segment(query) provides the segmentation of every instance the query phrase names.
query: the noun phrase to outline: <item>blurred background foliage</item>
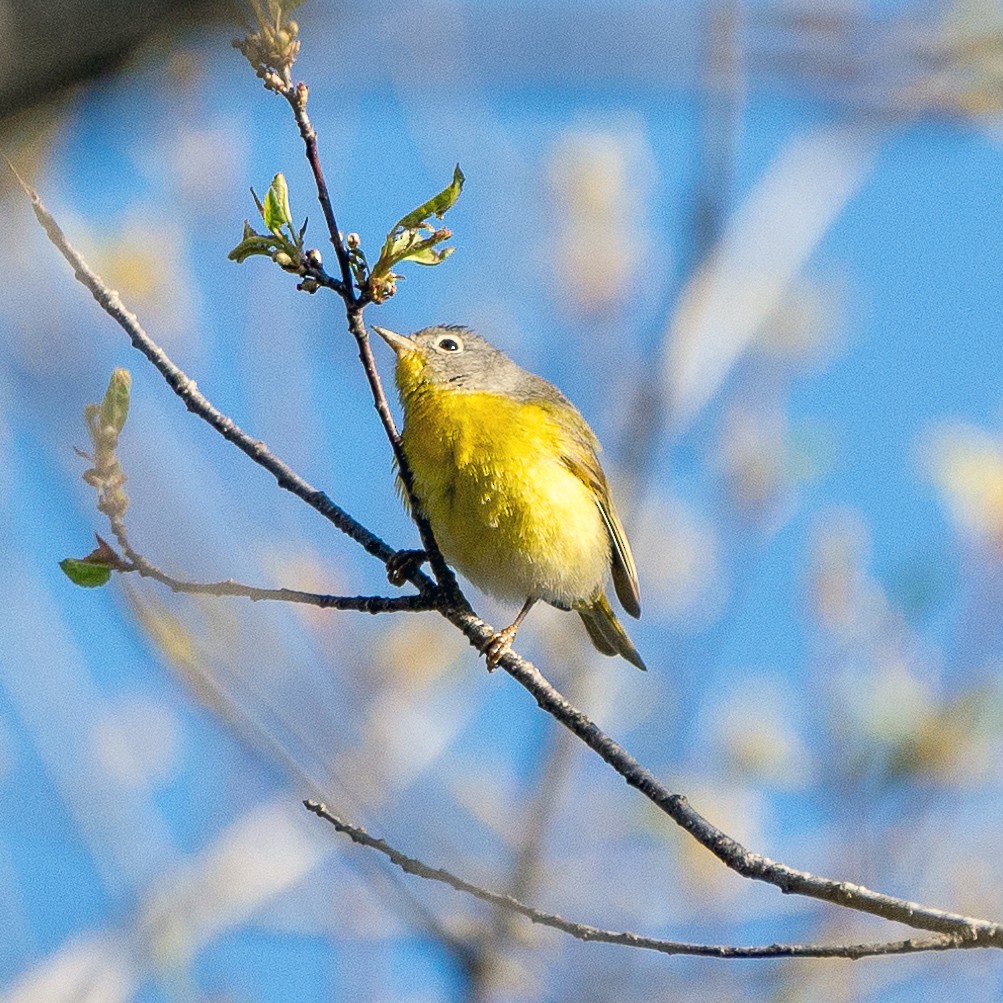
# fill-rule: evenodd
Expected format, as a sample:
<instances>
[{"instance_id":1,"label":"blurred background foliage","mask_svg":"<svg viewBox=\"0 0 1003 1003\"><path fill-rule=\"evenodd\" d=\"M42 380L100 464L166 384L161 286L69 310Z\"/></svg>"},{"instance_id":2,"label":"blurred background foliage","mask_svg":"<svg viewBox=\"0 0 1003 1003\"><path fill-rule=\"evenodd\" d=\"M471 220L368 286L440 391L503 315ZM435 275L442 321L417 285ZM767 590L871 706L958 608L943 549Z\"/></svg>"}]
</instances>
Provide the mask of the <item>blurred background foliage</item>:
<instances>
[{"instance_id":1,"label":"blurred background foliage","mask_svg":"<svg viewBox=\"0 0 1003 1003\"><path fill-rule=\"evenodd\" d=\"M404 331L437 322L468 323L568 392L596 429L639 563L645 618L631 630L652 671L645 676L592 652L572 616L536 610L518 644L578 704L721 827L769 857L965 913L1003 916L1000 665L1003 654L1002 226L1003 19L997 2L671 4L644 0L314 3L297 11L305 44L300 61L340 222L373 256L388 227L462 163L468 184L450 219L458 252L433 272L411 268L396 297L368 318ZM117 365L133 370L133 406L118 452L129 478L131 543L177 578L241 580L337 593L387 592L382 569L187 413L63 267L8 182L0 309L0 547L7 578L0 633L0 1001L537 1000L998 1000L1003 963L983 951L847 962L734 963L673 959L575 942L390 871L301 810L311 795L408 852L573 919L663 937L721 942L838 941L902 935L878 922L781 895L732 876L546 719L504 674L487 675L464 640L432 613L383 617L180 596L132 578L84 593L61 576L57 561L86 553L103 526L73 447L88 444L82 414ZM308 174L287 108L261 90L219 24L135 24L115 49L118 72L50 93L49 83L87 74L126 17L109 6L76 23L73 74L48 25L9 3L9 45L25 65L8 97L4 146L96 268L218 406L395 546L416 543L393 491L389 456L335 298L301 296L278 268L226 261L257 191L280 169L323 250ZM475 594L476 607L497 624L513 612Z\"/></svg>"}]
</instances>

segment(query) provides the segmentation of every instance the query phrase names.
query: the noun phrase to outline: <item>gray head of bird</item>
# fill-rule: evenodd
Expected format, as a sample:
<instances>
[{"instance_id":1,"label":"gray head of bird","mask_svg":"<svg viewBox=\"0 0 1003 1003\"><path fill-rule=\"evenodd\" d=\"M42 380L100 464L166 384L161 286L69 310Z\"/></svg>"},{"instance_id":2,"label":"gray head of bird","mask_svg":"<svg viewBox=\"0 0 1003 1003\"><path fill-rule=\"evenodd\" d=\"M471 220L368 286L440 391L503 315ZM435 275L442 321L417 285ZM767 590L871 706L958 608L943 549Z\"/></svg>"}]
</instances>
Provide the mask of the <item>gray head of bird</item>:
<instances>
[{"instance_id":1,"label":"gray head of bird","mask_svg":"<svg viewBox=\"0 0 1003 1003\"><path fill-rule=\"evenodd\" d=\"M457 390L489 392L520 395L527 381L537 379L519 367L501 351L470 329L459 325L432 326L407 336L373 325L373 329L394 351L400 363L423 381ZM399 377L402 367L398 365Z\"/></svg>"}]
</instances>

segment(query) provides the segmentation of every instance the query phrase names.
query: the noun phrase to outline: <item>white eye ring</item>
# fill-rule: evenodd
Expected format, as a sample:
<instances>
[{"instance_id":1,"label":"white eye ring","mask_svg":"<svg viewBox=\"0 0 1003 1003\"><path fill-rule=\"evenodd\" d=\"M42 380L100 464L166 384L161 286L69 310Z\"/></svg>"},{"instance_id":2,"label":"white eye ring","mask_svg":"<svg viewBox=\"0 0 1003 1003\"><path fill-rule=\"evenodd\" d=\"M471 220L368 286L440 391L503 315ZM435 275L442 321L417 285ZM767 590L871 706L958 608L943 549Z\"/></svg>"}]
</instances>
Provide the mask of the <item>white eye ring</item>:
<instances>
[{"instance_id":1,"label":"white eye ring","mask_svg":"<svg viewBox=\"0 0 1003 1003\"><path fill-rule=\"evenodd\" d=\"M461 339L452 336L448 336L440 339L436 344L437 351L448 353L458 352L463 350L463 343Z\"/></svg>"}]
</instances>

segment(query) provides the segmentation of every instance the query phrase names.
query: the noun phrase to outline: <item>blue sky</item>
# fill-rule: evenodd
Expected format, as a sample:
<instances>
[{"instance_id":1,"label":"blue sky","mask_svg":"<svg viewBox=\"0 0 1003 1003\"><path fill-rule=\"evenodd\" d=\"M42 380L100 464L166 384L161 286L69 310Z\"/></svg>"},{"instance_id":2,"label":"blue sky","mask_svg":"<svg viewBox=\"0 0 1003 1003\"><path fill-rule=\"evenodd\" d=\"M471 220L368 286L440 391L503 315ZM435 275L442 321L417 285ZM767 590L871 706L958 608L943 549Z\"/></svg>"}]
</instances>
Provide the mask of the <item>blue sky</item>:
<instances>
[{"instance_id":1,"label":"blue sky","mask_svg":"<svg viewBox=\"0 0 1003 1003\"><path fill-rule=\"evenodd\" d=\"M709 163L700 155L702 102L690 74L696 20L678 23L672 66L593 66L555 81L553 66L579 65L568 38L524 50L507 75L476 62L507 15L460 4L439 12L459 24L431 50L406 16L305 8L302 61L340 224L374 252L393 220L445 184L458 160L468 183L449 219L458 251L439 269L410 268L396 298L367 319L405 331L442 321L470 324L567 392L597 430L638 551L646 616L629 629L651 668L647 678L577 647L576 623L543 614L519 641L600 723L757 851L943 906L999 915L997 725L957 726L971 770L923 745L923 727L979 685L994 693L1001 637L999 559L991 520L975 532L958 512L992 512L1003 364L997 330L1003 310L1000 148L986 122L957 114L868 117L854 104L748 77L733 97L725 171L717 178L725 230L804 136L867 128L866 166L783 291L776 316L760 327L685 428L658 419L644 472L628 470L624 443L645 425L633 389L663 369L692 272L692 196ZM86 554L102 524L72 448L87 445L81 414L117 365L133 370L133 409L120 452L130 478L132 542L152 560L189 579L237 578L354 594L388 590L379 567L191 418L77 285L16 198L6 211L18 234L6 249L0 368L0 509L13 531L4 545L13 583L0 625L0 882L4 921L0 999L11 1000L83 943L93 959L125 958L124 999L462 999L464 980L434 937L415 931L396 897L298 808L298 798L319 792L342 800L362 823L443 865L504 885L513 848L501 821L528 803L551 738L536 709L509 681L482 673L471 651L430 619L317 618L278 608L208 607L132 584L78 591L57 570L61 557ZM238 267L225 258L275 171L288 175L293 209L320 243L320 217L288 111L260 88L221 32L151 49L123 74L80 90L61 111L41 158L24 153L25 169L65 228L217 405L395 546L416 541L392 489L390 458L334 298L297 294L289 277L257 259ZM541 907L665 936L757 941L828 936L818 911L704 872L597 763L574 758L544 854L554 876L535 890ZM552 940L519 954L532 998L557 999L572 968L603 982L620 965L665 992L733 993L747 975L610 955ZM248 897L206 894L206 916L171 940L167 916L196 914L184 892L271 805L289 879L272 887L247 874ZM952 958L853 969L852 999L910 999L934 986L970 984L972 1000L998 996L999 964L970 952ZM827 542L846 546L847 609L833 628L814 615L809 581ZM829 179L792 188L759 239L765 263ZM407 886L443 917L482 915L438 891ZM886 765L907 743L916 758L903 780ZM985 484L958 462L978 443ZM798 966L770 970L789 987L805 987ZM485 617L500 623L508 610L473 593ZM685 892L670 904L656 893L674 874ZM745 988L772 999L765 972ZM606 896L592 901L579 888L594 881ZM749 309L737 284L732 315ZM667 871L644 888L636 873Z\"/></svg>"}]
</instances>

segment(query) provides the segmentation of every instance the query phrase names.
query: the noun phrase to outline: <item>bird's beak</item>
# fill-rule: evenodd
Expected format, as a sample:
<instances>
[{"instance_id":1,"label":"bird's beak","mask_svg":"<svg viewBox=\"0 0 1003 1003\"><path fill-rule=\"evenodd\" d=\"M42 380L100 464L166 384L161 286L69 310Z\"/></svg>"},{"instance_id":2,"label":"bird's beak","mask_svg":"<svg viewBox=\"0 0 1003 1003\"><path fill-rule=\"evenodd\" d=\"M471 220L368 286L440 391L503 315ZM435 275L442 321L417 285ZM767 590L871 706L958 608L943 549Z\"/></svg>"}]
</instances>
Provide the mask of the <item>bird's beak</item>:
<instances>
[{"instance_id":1,"label":"bird's beak","mask_svg":"<svg viewBox=\"0 0 1003 1003\"><path fill-rule=\"evenodd\" d=\"M396 355L400 356L403 352L412 351L417 351L418 348L417 343L410 338L399 334L387 329L372 325L372 329L392 348Z\"/></svg>"}]
</instances>

